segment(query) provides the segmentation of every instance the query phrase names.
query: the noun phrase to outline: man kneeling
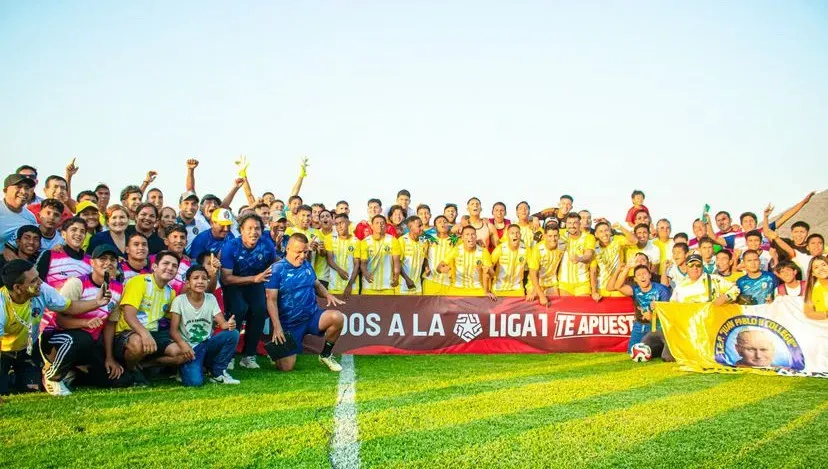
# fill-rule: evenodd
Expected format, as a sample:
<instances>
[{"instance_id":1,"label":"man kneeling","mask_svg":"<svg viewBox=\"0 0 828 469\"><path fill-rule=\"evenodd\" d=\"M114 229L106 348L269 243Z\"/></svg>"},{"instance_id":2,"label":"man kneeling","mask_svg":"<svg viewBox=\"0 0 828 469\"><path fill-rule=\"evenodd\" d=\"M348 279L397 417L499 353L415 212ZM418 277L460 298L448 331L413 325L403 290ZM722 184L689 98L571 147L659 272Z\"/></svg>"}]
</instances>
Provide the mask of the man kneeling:
<instances>
[{"instance_id":1,"label":"man kneeling","mask_svg":"<svg viewBox=\"0 0 828 469\"><path fill-rule=\"evenodd\" d=\"M278 344L285 344L287 332L297 344L288 356L276 360L277 369L288 372L294 368L297 354L302 353L302 339L307 334L325 336L325 344L318 360L332 371L341 371L341 366L332 358L332 349L342 330L344 323L344 316L340 311L329 309L324 311L317 305L317 296L326 299L328 307L344 304L344 301L337 299L318 281L313 268L307 260L308 252L308 239L304 234L296 233L289 238L284 259L273 265L271 279L266 283L267 309L273 327L272 340Z\"/></svg>"},{"instance_id":2,"label":"man kneeling","mask_svg":"<svg viewBox=\"0 0 828 469\"><path fill-rule=\"evenodd\" d=\"M159 321L167 316L175 296L173 289L169 284L176 276L180 259L176 254L170 251L165 250L158 252L152 265L153 274L137 275L125 283L120 308L120 318L116 327L116 334L113 346L115 358L124 363L127 370L133 373L136 385L149 385L149 383L137 367L143 360L151 364L170 365L175 366L183 364L187 359L179 346L171 340L168 330L159 330Z\"/></svg>"},{"instance_id":3,"label":"man kneeling","mask_svg":"<svg viewBox=\"0 0 828 469\"><path fill-rule=\"evenodd\" d=\"M214 295L205 292L210 282L210 278L206 269L202 265L196 264L189 268L185 275L187 288L186 293L174 299L171 307L170 336L180 348L188 361L180 366L180 376L184 386L200 386L204 380L203 367L207 366L212 373L211 381L216 383L231 384L239 384L239 381L231 377L226 370L229 363L233 358L240 337L233 315L226 321ZM218 334L211 336L214 320L221 330Z\"/></svg>"}]
</instances>

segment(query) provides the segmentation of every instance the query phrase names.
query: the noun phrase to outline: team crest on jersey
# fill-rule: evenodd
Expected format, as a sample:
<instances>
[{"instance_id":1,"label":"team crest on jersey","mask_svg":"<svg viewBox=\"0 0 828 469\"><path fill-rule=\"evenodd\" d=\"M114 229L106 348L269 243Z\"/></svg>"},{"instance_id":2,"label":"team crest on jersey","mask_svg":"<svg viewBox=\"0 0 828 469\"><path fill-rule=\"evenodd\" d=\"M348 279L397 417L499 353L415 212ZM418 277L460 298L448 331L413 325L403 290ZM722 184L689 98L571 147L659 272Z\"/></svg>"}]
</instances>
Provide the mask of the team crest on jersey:
<instances>
[{"instance_id":1,"label":"team crest on jersey","mask_svg":"<svg viewBox=\"0 0 828 469\"><path fill-rule=\"evenodd\" d=\"M263 259L263 255L262 254L258 254L257 258L258 260L262 260Z\"/></svg>"},{"instance_id":2,"label":"team crest on jersey","mask_svg":"<svg viewBox=\"0 0 828 469\"><path fill-rule=\"evenodd\" d=\"M115 302L113 301L109 303L108 304L106 308L107 311L110 312L114 309L115 305Z\"/></svg>"},{"instance_id":3,"label":"team crest on jersey","mask_svg":"<svg viewBox=\"0 0 828 469\"><path fill-rule=\"evenodd\" d=\"M389 252L391 250L390 246L386 246L382 249L386 252Z\"/></svg>"},{"instance_id":4,"label":"team crest on jersey","mask_svg":"<svg viewBox=\"0 0 828 469\"><path fill-rule=\"evenodd\" d=\"M195 235L199 234L199 229L197 227L193 227L193 234Z\"/></svg>"},{"instance_id":5,"label":"team crest on jersey","mask_svg":"<svg viewBox=\"0 0 828 469\"><path fill-rule=\"evenodd\" d=\"M32 308L32 317L35 318L40 317L42 314L42 309L38 308Z\"/></svg>"},{"instance_id":6,"label":"team crest on jersey","mask_svg":"<svg viewBox=\"0 0 828 469\"><path fill-rule=\"evenodd\" d=\"M170 310L170 305L168 304L164 304L166 305L163 305L162 309L164 313L168 313Z\"/></svg>"},{"instance_id":7,"label":"team crest on jersey","mask_svg":"<svg viewBox=\"0 0 828 469\"><path fill-rule=\"evenodd\" d=\"M482 260L479 260L479 258L476 262L477 267L478 266L482 265Z\"/></svg>"},{"instance_id":8,"label":"team crest on jersey","mask_svg":"<svg viewBox=\"0 0 828 469\"><path fill-rule=\"evenodd\" d=\"M350 252L354 252L354 246L348 246L347 251Z\"/></svg>"},{"instance_id":9,"label":"team crest on jersey","mask_svg":"<svg viewBox=\"0 0 828 469\"><path fill-rule=\"evenodd\" d=\"M521 255L518 259L518 260L520 263L524 262L525 258L522 256Z\"/></svg>"}]
</instances>

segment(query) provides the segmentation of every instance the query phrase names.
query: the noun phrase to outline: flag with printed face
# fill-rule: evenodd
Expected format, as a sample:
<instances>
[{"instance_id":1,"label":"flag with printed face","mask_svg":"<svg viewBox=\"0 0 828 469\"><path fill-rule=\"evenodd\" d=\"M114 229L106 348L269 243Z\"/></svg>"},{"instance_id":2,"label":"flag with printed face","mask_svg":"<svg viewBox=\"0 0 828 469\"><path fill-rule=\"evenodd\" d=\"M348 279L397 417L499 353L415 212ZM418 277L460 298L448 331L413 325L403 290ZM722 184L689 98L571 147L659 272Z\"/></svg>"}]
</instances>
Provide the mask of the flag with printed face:
<instances>
[{"instance_id":1,"label":"flag with printed face","mask_svg":"<svg viewBox=\"0 0 828 469\"><path fill-rule=\"evenodd\" d=\"M754 306L729 305L715 306L709 303L694 304L656 303L655 310L671 352L683 370L699 372L739 373L744 372L764 374L799 376L828 377L828 320L813 320L804 315L802 298L786 296L777 298L773 303Z\"/></svg>"}]
</instances>

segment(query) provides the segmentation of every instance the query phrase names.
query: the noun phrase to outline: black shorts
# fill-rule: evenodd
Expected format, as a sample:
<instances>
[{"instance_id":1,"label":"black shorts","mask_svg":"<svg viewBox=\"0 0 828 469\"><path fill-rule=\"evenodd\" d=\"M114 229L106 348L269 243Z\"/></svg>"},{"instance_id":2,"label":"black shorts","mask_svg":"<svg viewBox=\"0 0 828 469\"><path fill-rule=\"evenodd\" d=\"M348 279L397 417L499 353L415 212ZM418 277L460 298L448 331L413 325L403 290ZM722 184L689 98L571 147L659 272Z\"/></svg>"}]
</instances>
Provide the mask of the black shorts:
<instances>
[{"instance_id":1,"label":"black shorts","mask_svg":"<svg viewBox=\"0 0 828 469\"><path fill-rule=\"evenodd\" d=\"M163 356L167 347L173 343L168 330L160 330L158 331L150 331L150 334L156 342L157 348L155 353L145 356L144 359L153 359ZM125 364L125 350L130 336L136 332L130 330L116 334L113 345L113 355L120 363Z\"/></svg>"}]
</instances>

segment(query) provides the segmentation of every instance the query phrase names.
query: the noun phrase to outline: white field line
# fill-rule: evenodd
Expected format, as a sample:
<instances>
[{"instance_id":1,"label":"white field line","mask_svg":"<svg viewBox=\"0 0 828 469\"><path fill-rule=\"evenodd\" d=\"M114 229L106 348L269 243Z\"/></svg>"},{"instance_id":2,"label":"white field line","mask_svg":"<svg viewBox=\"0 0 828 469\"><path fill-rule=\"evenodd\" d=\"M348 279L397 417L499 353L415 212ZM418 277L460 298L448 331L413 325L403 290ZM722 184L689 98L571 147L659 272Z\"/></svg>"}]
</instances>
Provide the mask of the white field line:
<instances>
[{"instance_id":1,"label":"white field line","mask_svg":"<svg viewBox=\"0 0 828 469\"><path fill-rule=\"evenodd\" d=\"M356 386L356 378L353 355L343 355L341 361L342 368L338 383L338 399L334 412L334 429L331 458L334 468L341 469L358 469L360 465L357 413L355 402Z\"/></svg>"}]
</instances>

